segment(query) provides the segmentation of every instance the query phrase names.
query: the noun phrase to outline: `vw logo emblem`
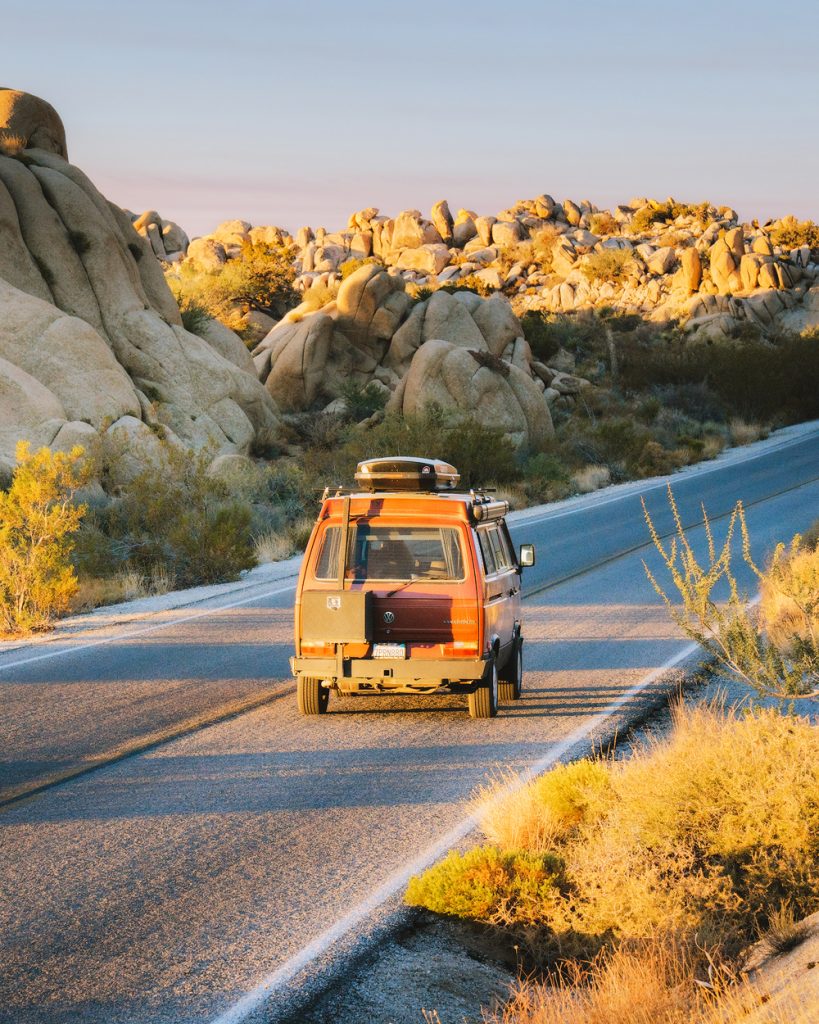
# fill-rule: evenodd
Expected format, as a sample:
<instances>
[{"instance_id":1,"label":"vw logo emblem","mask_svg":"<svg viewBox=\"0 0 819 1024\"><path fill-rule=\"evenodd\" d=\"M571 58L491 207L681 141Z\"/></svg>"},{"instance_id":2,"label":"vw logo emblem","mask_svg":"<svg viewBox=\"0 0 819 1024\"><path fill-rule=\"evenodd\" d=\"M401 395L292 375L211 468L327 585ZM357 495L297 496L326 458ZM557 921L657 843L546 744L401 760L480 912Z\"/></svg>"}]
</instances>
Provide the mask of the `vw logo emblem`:
<instances>
[{"instance_id":1,"label":"vw logo emblem","mask_svg":"<svg viewBox=\"0 0 819 1024\"><path fill-rule=\"evenodd\" d=\"M383 620L385 624L391 624L395 621L395 617L394 613L390 611L386 611L383 615Z\"/></svg>"}]
</instances>

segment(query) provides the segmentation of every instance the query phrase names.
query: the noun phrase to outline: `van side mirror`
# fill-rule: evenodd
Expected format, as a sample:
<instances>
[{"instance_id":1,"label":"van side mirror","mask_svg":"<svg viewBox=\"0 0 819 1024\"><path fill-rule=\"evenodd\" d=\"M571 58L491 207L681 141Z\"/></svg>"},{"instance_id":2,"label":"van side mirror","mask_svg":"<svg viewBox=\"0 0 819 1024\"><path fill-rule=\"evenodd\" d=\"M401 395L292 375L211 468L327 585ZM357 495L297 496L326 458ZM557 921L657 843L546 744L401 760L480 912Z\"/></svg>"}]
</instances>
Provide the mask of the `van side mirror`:
<instances>
[{"instance_id":1,"label":"van side mirror","mask_svg":"<svg viewBox=\"0 0 819 1024\"><path fill-rule=\"evenodd\" d=\"M534 566L535 562L535 548L533 544L524 544L520 546L519 563L522 568Z\"/></svg>"}]
</instances>

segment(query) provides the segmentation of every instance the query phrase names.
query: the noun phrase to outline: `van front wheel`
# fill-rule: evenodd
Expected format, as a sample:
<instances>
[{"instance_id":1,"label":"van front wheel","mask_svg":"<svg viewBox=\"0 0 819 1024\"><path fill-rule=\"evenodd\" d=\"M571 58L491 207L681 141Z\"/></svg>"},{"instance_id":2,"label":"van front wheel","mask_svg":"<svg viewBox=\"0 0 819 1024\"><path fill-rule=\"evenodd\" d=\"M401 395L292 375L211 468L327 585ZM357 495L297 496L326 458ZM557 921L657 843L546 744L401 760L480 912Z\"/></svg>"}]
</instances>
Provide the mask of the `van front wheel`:
<instances>
[{"instance_id":1,"label":"van front wheel","mask_svg":"<svg viewBox=\"0 0 819 1024\"><path fill-rule=\"evenodd\" d=\"M299 676L297 682L297 696L298 708L301 714L306 715L325 714L329 700L329 689L321 685L322 680L311 677Z\"/></svg>"},{"instance_id":2,"label":"van front wheel","mask_svg":"<svg viewBox=\"0 0 819 1024\"><path fill-rule=\"evenodd\" d=\"M474 691L468 694L468 706L470 718L491 718L496 716L498 711L498 675L496 662L493 658L484 678Z\"/></svg>"}]
</instances>

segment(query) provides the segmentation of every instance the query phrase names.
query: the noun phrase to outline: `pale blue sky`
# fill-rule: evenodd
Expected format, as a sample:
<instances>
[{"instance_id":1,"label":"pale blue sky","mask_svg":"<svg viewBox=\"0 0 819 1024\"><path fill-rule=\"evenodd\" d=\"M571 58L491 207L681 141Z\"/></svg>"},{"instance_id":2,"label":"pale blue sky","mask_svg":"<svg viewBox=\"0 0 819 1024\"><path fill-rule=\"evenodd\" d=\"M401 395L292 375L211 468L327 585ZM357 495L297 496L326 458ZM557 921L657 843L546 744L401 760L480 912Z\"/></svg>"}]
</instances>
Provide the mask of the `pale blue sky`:
<instances>
[{"instance_id":1,"label":"pale blue sky","mask_svg":"<svg viewBox=\"0 0 819 1024\"><path fill-rule=\"evenodd\" d=\"M731 204L745 217L795 214L819 218L819 4L806 0L724 0L676 4L635 0L576 4L470 0L455 3L337 2L283 3L241 0L3 0L3 85L35 92L55 104L66 125L70 157L115 201L138 212L152 206L196 235L232 217L295 228L304 223L341 227L351 211L372 204L391 214L409 206L427 210L437 198L488 213L542 192L609 205L640 194Z\"/></svg>"}]
</instances>

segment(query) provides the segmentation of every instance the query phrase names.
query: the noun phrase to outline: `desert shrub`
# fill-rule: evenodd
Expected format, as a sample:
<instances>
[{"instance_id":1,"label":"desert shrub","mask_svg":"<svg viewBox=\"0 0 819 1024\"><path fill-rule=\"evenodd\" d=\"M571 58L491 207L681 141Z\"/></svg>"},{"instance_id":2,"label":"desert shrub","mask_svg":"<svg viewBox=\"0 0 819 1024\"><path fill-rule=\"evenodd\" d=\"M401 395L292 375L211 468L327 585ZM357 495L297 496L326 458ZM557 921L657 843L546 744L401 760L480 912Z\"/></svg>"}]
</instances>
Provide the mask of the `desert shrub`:
<instances>
[{"instance_id":1,"label":"desert shrub","mask_svg":"<svg viewBox=\"0 0 819 1024\"><path fill-rule=\"evenodd\" d=\"M602 945L666 934L735 952L788 900L798 915L809 915L819 904L819 733L807 719L783 716L770 708L741 716L716 705L676 709L672 734L639 747L625 761L587 762L581 768L552 770L564 778L550 784L548 775L524 787L527 792L508 801L503 781L496 792L497 805L484 818L486 829L499 838L494 860L485 847L470 860L451 858L429 869L412 887L412 902L453 913L511 927L538 951L568 949L594 954ZM505 903L516 854L543 855L544 848L564 866L552 885L519 908L513 900ZM472 865L500 864L507 869L483 873L481 899L472 902ZM507 836L524 845L514 850L505 848Z\"/></svg>"},{"instance_id":2,"label":"desert shrub","mask_svg":"<svg viewBox=\"0 0 819 1024\"><path fill-rule=\"evenodd\" d=\"M255 310L279 319L298 304L300 298L293 286L295 278L294 260L295 250L293 246L246 242L242 244L240 252L217 270L205 270L187 261L173 268L166 279L179 305L194 304L206 310L208 314L240 333L244 330L243 316L249 311Z\"/></svg>"},{"instance_id":3,"label":"desert shrub","mask_svg":"<svg viewBox=\"0 0 819 1024\"><path fill-rule=\"evenodd\" d=\"M335 290L327 284L316 283L302 293L302 304L307 306L308 310L313 311L317 311L329 303L335 300L336 296Z\"/></svg>"},{"instance_id":4,"label":"desert shrub","mask_svg":"<svg viewBox=\"0 0 819 1024\"><path fill-rule=\"evenodd\" d=\"M244 570L256 564L251 532L252 510L248 502L231 494L226 483L207 474L210 455L164 445L162 459L146 461L143 469L107 507L91 512L89 527L108 543L107 556L122 569L129 568L148 576L161 570L172 576L182 587L234 579ZM86 564L81 559L80 568L86 572Z\"/></svg>"},{"instance_id":5,"label":"desert shrub","mask_svg":"<svg viewBox=\"0 0 819 1024\"><path fill-rule=\"evenodd\" d=\"M183 327L191 333L199 335L211 319L210 315L205 307L196 301L189 299L183 299L179 306Z\"/></svg>"},{"instance_id":6,"label":"desert shrub","mask_svg":"<svg viewBox=\"0 0 819 1024\"><path fill-rule=\"evenodd\" d=\"M346 414L349 419L358 422L371 416L376 412L384 408L388 396L383 387L379 387L375 382L371 381L364 385L351 381L345 384L341 390L341 396L345 404Z\"/></svg>"},{"instance_id":7,"label":"desert shrub","mask_svg":"<svg viewBox=\"0 0 819 1024\"><path fill-rule=\"evenodd\" d=\"M342 282L344 280L363 266L380 263L380 261L374 257L368 257L364 258L350 258L341 263L338 267Z\"/></svg>"},{"instance_id":8,"label":"desert shrub","mask_svg":"<svg viewBox=\"0 0 819 1024\"><path fill-rule=\"evenodd\" d=\"M694 217L703 229L713 220L714 210L708 202L696 204L679 203L671 200L661 203L652 203L640 209L631 220L630 227L631 232L635 234L643 233L649 230L653 224L661 222L669 222L680 216Z\"/></svg>"},{"instance_id":9,"label":"desert shrub","mask_svg":"<svg viewBox=\"0 0 819 1024\"><path fill-rule=\"evenodd\" d=\"M819 697L819 637L812 627L805 633L797 631L774 642L759 630L747 607L747 598L740 593L732 566L734 532L740 529L744 560L759 581L795 603L808 626L814 620L819 603L819 592L812 588L817 578L812 561L808 561L804 574L794 575L785 567L788 560L784 544L777 547L769 567L763 573L750 554L750 541L742 503L738 502L730 518L723 547L717 551L707 514L703 511L707 548L707 564L701 566L685 532L673 494L669 485L668 498L676 532L670 542L664 544L643 501L643 508L650 535L683 605L672 603L656 576L644 562L646 574L674 620L685 634L695 641L725 670L764 696L784 698L799 696ZM728 588L728 601L721 600L714 594L720 586ZM796 558L799 539L791 546L790 559ZM780 628L789 620L782 619Z\"/></svg>"},{"instance_id":10,"label":"desert shrub","mask_svg":"<svg viewBox=\"0 0 819 1024\"><path fill-rule=\"evenodd\" d=\"M529 344L534 358L546 364L557 353L561 346L560 331L554 329L555 321L555 316L541 311L530 310L523 314L521 322L526 340Z\"/></svg>"},{"instance_id":11,"label":"desert shrub","mask_svg":"<svg viewBox=\"0 0 819 1024\"><path fill-rule=\"evenodd\" d=\"M590 222L590 231L596 235L612 235L619 234L620 229L620 225L609 211L603 211L592 216Z\"/></svg>"},{"instance_id":12,"label":"desert shrub","mask_svg":"<svg viewBox=\"0 0 819 1024\"><path fill-rule=\"evenodd\" d=\"M790 215L776 222L772 227L769 233L770 240L775 245L781 246L786 249L792 249L807 245L813 250L819 250L819 226L810 219L800 223L794 216Z\"/></svg>"},{"instance_id":13,"label":"desert shrub","mask_svg":"<svg viewBox=\"0 0 819 1024\"><path fill-rule=\"evenodd\" d=\"M771 564L763 574L761 581L761 598L760 611L762 627L769 639L785 654L791 657L798 657L800 648L812 648L819 651L819 543L796 536L788 548L780 547L775 553Z\"/></svg>"},{"instance_id":14,"label":"desert shrub","mask_svg":"<svg viewBox=\"0 0 819 1024\"><path fill-rule=\"evenodd\" d=\"M474 848L463 854L453 850L432 870L410 880L405 900L411 905L422 906L436 913L500 923L512 915L515 920L527 923L538 920L542 914L544 904L548 904L560 881L562 862L551 854L535 854L524 851L508 852L490 846Z\"/></svg>"},{"instance_id":15,"label":"desert shrub","mask_svg":"<svg viewBox=\"0 0 819 1024\"><path fill-rule=\"evenodd\" d=\"M12 634L44 629L60 614L66 611L77 589L77 580L71 560L73 540L87 508L74 502L77 491L88 482L90 471L82 448L74 447L70 453L50 451L47 447L32 454L27 442L20 442L16 449L17 463L9 489L0 493L0 632Z\"/></svg>"},{"instance_id":16,"label":"desert shrub","mask_svg":"<svg viewBox=\"0 0 819 1024\"><path fill-rule=\"evenodd\" d=\"M606 249L600 252L594 252L585 257L581 268L584 275L590 282L617 282L634 274L636 270L636 264L630 251L618 249Z\"/></svg>"},{"instance_id":17,"label":"desert shrub","mask_svg":"<svg viewBox=\"0 0 819 1024\"><path fill-rule=\"evenodd\" d=\"M383 455L426 455L440 458L456 466L461 474L461 485L468 487L515 481L519 475L514 446L502 431L486 426L476 418L452 416L432 404L419 414L408 416L388 414L382 422L369 430L353 432L343 451L344 462L339 466L341 479L349 479L357 461Z\"/></svg>"},{"instance_id":18,"label":"desert shrub","mask_svg":"<svg viewBox=\"0 0 819 1024\"><path fill-rule=\"evenodd\" d=\"M452 293L459 291L466 291L471 292L485 298L490 297L496 290L492 286L482 279L477 277L475 273L472 273L460 278L454 282L448 282L441 286L440 290Z\"/></svg>"}]
</instances>

